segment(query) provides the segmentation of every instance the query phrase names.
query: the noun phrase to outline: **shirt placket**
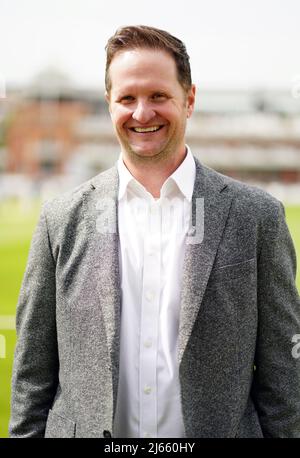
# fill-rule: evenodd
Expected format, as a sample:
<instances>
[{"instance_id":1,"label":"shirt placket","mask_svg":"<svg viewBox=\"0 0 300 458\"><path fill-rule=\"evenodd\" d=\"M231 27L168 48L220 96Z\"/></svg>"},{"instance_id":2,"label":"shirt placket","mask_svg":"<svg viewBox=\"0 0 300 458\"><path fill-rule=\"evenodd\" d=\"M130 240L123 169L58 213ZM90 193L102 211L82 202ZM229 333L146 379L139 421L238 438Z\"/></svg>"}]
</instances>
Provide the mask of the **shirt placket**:
<instances>
[{"instance_id":1,"label":"shirt placket","mask_svg":"<svg viewBox=\"0 0 300 458\"><path fill-rule=\"evenodd\" d=\"M139 386L140 394L140 437L157 437L157 362L159 322L161 258L161 206L156 202L149 203L148 224L145 232L144 245L144 261L142 291L141 325L140 342L140 382Z\"/></svg>"}]
</instances>

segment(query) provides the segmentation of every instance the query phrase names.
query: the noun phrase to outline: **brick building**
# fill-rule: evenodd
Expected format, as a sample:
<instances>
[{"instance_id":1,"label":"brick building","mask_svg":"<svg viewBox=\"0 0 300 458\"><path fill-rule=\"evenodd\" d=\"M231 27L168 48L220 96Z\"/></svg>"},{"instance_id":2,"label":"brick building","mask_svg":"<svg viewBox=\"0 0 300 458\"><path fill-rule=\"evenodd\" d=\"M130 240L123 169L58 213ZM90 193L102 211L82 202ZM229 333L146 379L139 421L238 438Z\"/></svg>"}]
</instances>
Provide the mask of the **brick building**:
<instances>
[{"instance_id":1,"label":"brick building","mask_svg":"<svg viewBox=\"0 0 300 458\"><path fill-rule=\"evenodd\" d=\"M102 90L92 91L74 89L62 74L49 70L41 75L14 106L9 115L9 125L6 135L6 145L7 151L6 172L16 174L24 174L33 178L41 178L69 174L77 174L79 180L84 180L113 164L117 158L120 150L112 128ZM196 111L188 123L187 140L194 153L204 163L223 173L245 181L264 182L300 183L300 100L294 98L286 91L251 91L204 91L198 93Z\"/></svg>"},{"instance_id":2,"label":"brick building","mask_svg":"<svg viewBox=\"0 0 300 458\"><path fill-rule=\"evenodd\" d=\"M65 168L78 144L78 140L74 133L78 122L95 111L101 112L104 103L96 93L74 90L65 76L56 71L48 70L40 75L30 88L24 91L20 98L19 103L15 103L9 114L9 120L6 135L7 158L5 170L9 173L19 173L34 177L41 177L65 173Z\"/></svg>"}]
</instances>

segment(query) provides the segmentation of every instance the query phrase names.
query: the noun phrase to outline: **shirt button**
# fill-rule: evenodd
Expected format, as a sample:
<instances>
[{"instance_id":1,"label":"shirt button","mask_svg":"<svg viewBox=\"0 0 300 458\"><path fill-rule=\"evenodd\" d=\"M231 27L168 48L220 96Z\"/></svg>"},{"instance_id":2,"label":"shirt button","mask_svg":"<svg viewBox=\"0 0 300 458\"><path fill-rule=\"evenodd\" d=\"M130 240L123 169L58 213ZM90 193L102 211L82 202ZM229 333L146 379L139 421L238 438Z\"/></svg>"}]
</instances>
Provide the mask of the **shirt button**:
<instances>
[{"instance_id":1,"label":"shirt button","mask_svg":"<svg viewBox=\"0 0 300 458\"><path fill-rule=\"evenodd\" d=\"M145 296L148 301L152 301L154 298L154 293L151 291L147 291Z\"/></svg>"},{"instance_id":2,"label":"shirt button","mask_svg":"<svg viewBox=\"0 0 300 458\"><path fill-rule=\"evenodd\" d=\"M151 387L147 386L145 386L144 389L144 393L146 394L150 394L152 390Z\"/></svg>"},{"instance_id":3,"label":"shirt button","mask_svg":"<svg viewBox=\"0 0 300 458\"><path fill-rule=\"evenodd\" d=\"M152 341L150 340L146 340L145 342L144 340L144 345L146 348L150 348L152 345Z\"/></svg>"}]
</instances>

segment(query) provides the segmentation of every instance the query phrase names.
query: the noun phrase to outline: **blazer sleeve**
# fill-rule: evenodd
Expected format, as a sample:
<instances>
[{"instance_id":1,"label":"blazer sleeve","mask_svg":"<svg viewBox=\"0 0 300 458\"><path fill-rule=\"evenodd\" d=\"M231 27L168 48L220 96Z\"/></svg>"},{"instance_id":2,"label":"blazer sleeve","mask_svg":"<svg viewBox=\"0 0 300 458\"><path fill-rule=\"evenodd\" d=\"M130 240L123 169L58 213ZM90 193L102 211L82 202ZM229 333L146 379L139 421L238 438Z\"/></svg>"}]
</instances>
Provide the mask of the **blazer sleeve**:
<instances>
[{"instance_id":1,"label":"blazer sleeve","mask_svg":"<svg viewBox=\"0 0 300 458\"><path fill-rule=\"evenodd\" d=\"M9 428L10 437L43 437L45 430L48 412L52 405L58 383L58 357L55 310L56 306L55 263L52 256L46 218L46 205L44 205L31 244L28 261L19 296L16 319L17 341L14 360L12 382L11 413Z\"/></svg>"},{"instance_id":2,"label":"blazer sleeve","mask_svg":"<svg viewBox=\"0 0 300 458\"><path fill-rule=\"evenodd\" d=\"M284 209L281 203L278 202L266 211L267 216L261 228L260 251L258 262L258 330L253 387L252 397L255 402L264 436L270 437L300 438L300 352L295 352L295 336L300 335L300 301L295 283L296 269L296 256L292 240L285 221Z\"/></svg>"}]
</instances>

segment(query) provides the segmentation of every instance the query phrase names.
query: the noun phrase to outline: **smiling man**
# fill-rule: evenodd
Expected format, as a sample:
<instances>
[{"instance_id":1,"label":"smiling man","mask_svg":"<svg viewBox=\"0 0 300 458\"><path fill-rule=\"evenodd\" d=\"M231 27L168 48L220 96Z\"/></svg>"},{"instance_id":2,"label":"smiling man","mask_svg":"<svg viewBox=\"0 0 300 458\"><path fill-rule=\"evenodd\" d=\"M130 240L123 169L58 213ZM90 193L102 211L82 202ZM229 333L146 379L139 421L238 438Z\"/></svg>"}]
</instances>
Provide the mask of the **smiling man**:
<instances>
[{"instance_id":1,"label":"smiling man","mask_svg":"<svg viewBox=\"0 0 300 458\"><path fill-rule=\"evenodd\" d=\"M116 52L110 64L107 74L107 92L106 97L109 104L113 124L122 149L123 161L134 177L155 197L159 197L161 188L166 179L180 166L186 155L185 139L186 120L192 114L195 98L195 86L191 84L189 71L184 76L186 80L184 88L178 79L178 73L174 59L170 53L161 49L145 49L137 47L132 49Z\"/></svg>"},{"instance_id":2,"label":"smiling man","mask_svg":"<svg viewBox=\"0 0 300 458\"><path fill-rule=\"evenodd\" d=\"M113 125L121 147L121 155L116 165L70 192L45 204L34 236L17 309L18 340L13 371L10 433L12 437L172 437L300 437L300 361L296 350L300 329L300 301L295 285L296 260L293 244L286 224L282 204L263 191L223 176L201 164L193 155L185 140L186 123L194 110L195 88L192 82L188 55L183 42L166 32L145 25L120 28L107 43L106 96ZM202 236L196 238L199 227Z\"/></svg>"}]
</instances>

